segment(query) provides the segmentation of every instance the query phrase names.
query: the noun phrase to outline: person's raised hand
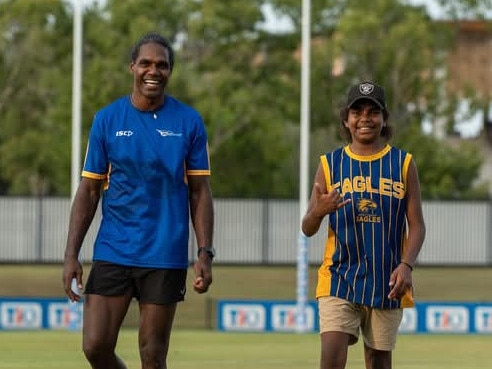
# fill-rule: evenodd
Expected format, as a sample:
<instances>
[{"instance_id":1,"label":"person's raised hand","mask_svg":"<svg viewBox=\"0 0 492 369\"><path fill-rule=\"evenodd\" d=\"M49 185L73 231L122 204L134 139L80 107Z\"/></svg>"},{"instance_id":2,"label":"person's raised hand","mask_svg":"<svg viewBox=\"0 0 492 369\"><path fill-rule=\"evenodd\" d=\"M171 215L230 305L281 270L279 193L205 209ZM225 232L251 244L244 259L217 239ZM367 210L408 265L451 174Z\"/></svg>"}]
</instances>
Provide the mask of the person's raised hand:
<instances>
[{"instance_id":1,"label":"person's raised hand","mask_svg":"<svg viewBox=\"0 0 492 369\"><path fill-rule=\"evenodd\" d=\"M332 188L327 194L323 189L319 183L314 183L315 210L316 216L323 217L327 214L331 213L343 207L352 200L349 198L344 200L338 189Z\"/></svg>"}]
</instances>

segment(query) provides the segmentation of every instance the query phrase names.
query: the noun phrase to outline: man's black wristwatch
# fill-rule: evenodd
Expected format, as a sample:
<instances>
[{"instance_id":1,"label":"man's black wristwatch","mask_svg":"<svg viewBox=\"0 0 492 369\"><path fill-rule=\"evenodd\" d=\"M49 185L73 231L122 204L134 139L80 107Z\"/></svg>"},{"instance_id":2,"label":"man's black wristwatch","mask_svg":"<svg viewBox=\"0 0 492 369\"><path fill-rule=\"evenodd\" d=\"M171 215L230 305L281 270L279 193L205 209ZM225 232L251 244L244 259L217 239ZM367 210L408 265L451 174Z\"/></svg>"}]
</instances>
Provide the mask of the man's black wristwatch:
<instances>
[{"instance_id":1,"label":"man's black wristwatch","mask_svg":"<svg viewBox=\"0 0 492 369\"><path fill-rule=\"evenodd\" d=\"M207 246L203 247L199 247L198 249L197 256L199 257L201 252L205 252L209 255L210 259L213 259L215 257L216 253L215 248L211 246Z\"/></svg>"}]
</instances>

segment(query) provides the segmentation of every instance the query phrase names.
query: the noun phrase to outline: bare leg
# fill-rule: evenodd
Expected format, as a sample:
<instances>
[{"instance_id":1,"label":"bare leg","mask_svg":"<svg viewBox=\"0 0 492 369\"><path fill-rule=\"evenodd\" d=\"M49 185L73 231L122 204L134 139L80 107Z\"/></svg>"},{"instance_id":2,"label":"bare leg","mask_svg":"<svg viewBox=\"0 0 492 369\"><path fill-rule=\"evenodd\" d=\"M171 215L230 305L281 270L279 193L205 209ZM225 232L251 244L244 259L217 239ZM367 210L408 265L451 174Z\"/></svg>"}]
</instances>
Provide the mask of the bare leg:
<instances>
[{"instance_id":1,"label":"bare leg","mask_svg":"<svg viewBox=\"0 0 492 369\"><path fill-rule=\"evenodd\" d=\"M321 334L321 352L320 369L344 369L347 361L348 348L349 344L353 344L355 342L355 338L347 333L339 332L325 332Z\"/></svg>"},{"instance_id":2,"label":"bare leg","mask_svg":"<svg viewBox=\"0 0 492 369\"><path fill-rule=\"evenodd\" d=\"M83 350L86 357L93 369L128 369L124 363L115 353L115 349L120 328L129 306L131 300L131 296L106 296L87 294L85 300L84 307L83 330Z\"/></svg>"},{"instance_id":3,"label":"bare leg","mask_svg":"<svg viewBox=\"0 0 492 369\"><path fill-rule=\"evenodd\" d=\"M142 369L166 369L167 365L166 361L167 357L170 339L171 331L176 309L177 303L163 305L159 305L146 303L140 303L139 349L142 365Z\"/></svg>"},{"instance_id":4,"label":"bare leg","mask_svg":"<svg viewBox=\"0 0 492 369\"><path fill-rule=\"evenodd\" d=\"M364 344L365 364L367 369L392 369L392 351L386 351L376 350L371 348Z\"/></svg>"}]
</instances>

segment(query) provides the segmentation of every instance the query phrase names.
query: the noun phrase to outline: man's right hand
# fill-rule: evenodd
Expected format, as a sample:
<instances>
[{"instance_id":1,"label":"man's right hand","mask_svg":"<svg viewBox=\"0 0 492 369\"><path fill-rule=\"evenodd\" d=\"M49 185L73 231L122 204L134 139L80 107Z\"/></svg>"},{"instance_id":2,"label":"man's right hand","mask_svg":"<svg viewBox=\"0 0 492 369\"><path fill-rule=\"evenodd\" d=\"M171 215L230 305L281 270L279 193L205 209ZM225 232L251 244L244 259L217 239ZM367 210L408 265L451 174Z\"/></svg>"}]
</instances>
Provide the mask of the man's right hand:
<instances>
[{"instance_id":1,"label":"man's right hand","mask_svg":"<svg viewBox=\"0 0 492 369\"><path fill-rule=\"evenodd\" d=\"M75 278L76 285L78 291L82 291L83 287L82 281L83 269L81 264L76 257L66 257L64 263L62 279L65 293L71 301L80 301L81 296L72 289L72 282Z\"/></svg>"}]
</instances>

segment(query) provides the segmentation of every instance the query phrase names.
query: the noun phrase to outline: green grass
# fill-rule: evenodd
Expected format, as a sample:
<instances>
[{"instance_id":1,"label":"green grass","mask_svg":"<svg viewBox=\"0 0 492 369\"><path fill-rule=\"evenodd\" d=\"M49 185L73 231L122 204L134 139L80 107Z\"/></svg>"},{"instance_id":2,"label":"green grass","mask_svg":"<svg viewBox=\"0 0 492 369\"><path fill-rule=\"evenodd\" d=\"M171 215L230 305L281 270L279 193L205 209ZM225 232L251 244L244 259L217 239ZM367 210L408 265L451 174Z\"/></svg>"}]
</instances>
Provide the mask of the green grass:
<instances>
[{"instance_id":1,"label":"green grass","mask_svg":"<svg viewBox=\"0 0 492 369\"><path fill-rule=\"evenodd\" d=\"M296 278L296 271L295 266L235 266L213 265L214 282L208 295L212 298L271 298L288 299L295 298ZM483 301L491 298L490 292L492 276L492 268L482 267L417 267L413 274L415 291L418 300L440 300ZM62 271L62 265L0 265L0 296L45 296L50 297L63 296L61 277ZM313 299L316 282L317 272L317 266L311 266L309 270L309 294ZM190 301L200 301L195 293L190 289L186 297ZM91 265L84 265L84 281L87 276ZM193 271L190 267L188 278L190 285Z\"/></svg>"},{"instance_id":2,"label":"green grass","mask_svg":"<svg viewBox=\"0 0 492 369\"><path fill-rule=\"evenodd\" d=\"M202 330L174 330L168 360L168 367L175 369L297 369L317 368L319 360L319 338L317 334L295 334L273 333L264 334L248 333L224 333ZM477 369L490 368L492 364L490 352L490 336L421 336L401 335L398 339L393 361L396 369ZM76 369L89 367L80 348L80 333L57 331L36 331L34 332L0 332L0 368L5 369ZM137 346L137 334L135 330L126 329L121 332L117 352L126 362L130 368L140 368ZM349 349L349 361L346 369L359 369L364 367L363 360L362 344L359 343Z\"/></svg>"},{"instance_id":3,"label":"green grass","mask_svg":"<svg viewBox=\"0 0 492 369\"><path fill-rule=\"evenodd\" d=\"M225 266L215 265L214 270L214 282L209 293L205 295L198 295L189 288L185 302L179 305L168 358L170 369L231 369L298 369L317 368L319 360L319 338L317 334L261 333L228 333L199 329L207 326L207 319L214 316L213 302L218 299L295 299L296 281L296 271L294 266ZM400 369L479 369L492 367L491 335L400 335L394 355L394 367ZM54 331L32 331L26 332L0 331L0 369L70 369L89 368L81 350L81 334L76 332ZM420 267L413 274L417 301L491 301L492 268L438 268ZM61 265L0 265L0 296L22 296L59 297L63 296L61 281ZM117 350L131 368L140 368L137 346L137 332L133 329L122 329ZM347 369L359 369L364 367L362 347L360 343L350 348ZM317 267L310 267L309 272L309 297L314 298ZM134 305L127 319L126 326L134 325L137 313ZM193 273L190 268L188 280L190 285ZM85 278L90 266L85 266Z\"/></svg>"}]
</instances>

